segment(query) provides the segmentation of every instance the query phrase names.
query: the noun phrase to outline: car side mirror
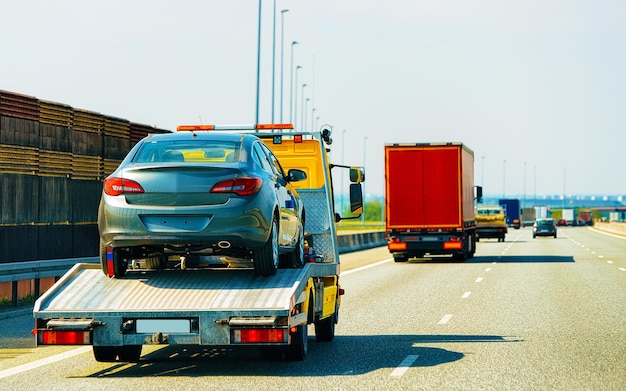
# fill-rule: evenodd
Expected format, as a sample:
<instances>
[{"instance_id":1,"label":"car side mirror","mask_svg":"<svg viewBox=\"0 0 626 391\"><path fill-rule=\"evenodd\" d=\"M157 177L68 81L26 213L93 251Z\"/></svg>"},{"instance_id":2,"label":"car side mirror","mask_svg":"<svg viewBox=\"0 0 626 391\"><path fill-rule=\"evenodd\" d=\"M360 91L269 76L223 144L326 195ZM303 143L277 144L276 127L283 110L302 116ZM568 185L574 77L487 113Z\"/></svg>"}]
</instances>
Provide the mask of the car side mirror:
<instances>
[{"instance_id":1,"label":"car side mirror","mask_svg":"<svg viewBox=\"0 0 626 391\"><path fill-rule=\"evenodd\" d=\"M307 175L305 171L299 169L295 169L293 168L288 170L287 179L290 182L298 182L307 179Z\"/></svg>"}]
</instances>

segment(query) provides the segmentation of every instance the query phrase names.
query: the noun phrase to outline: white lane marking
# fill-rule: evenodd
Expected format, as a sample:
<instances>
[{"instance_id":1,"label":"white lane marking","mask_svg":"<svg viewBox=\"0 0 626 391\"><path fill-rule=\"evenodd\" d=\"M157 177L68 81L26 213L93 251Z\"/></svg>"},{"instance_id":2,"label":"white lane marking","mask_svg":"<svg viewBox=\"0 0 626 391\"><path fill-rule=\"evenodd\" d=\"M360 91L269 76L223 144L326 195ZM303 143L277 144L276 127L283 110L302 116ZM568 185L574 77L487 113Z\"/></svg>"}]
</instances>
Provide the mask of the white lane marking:
<instances>
[{"instance_id":1,"label":"white lane marking","mask_svg":"<svg viewBox=\"0 0 626 391\"><path fill-rule=\"evenodd\" d=\"M469 297L471 294L471 292L465 292L462 296L461 298L465 299Z\"/></svg>"},{"instance_id":2,"label":"white lane marking","mask_svg":"<svg viewBox=\"0 0 626 391\"><path fill-rule=\"evenodd\" d=\"M605 257L603 255L599 255L599 256L597 257L601 259Z\"/></svg>"},{"instance_id":3,"label":"white lane marking","mask_svg":"<svg viewBox=\"0 0 626 391\"><path fill-rule=\"evenodd\" d=\"M70 358L80 354L82 354L92 350L92 346L84 346L79 348L78 348L35 361L25 364L20 365L15 367L0 371L0 379L4 378L21 373L43 366L47 365Z\"/></svg>"},{"instance_id":4,"label":"white lane marking","mask_svg":"<svg viewBox=\"0 0 626 391\"><path fill-rule=\"evenodd\" d=\"M393 258L389 258L378 262L360 267L346 271L342 271L339 275L347 275L356 272L360 271L374 267L379 266L379 265L393 261Z\"/></svg>"},{"instance_id":5,"label":"white lane marking","mask_svg":"<svg viewBox=\"0 0 626 391\"><path fill-rule=\"evenodd\" d=\"M417 355L409 355L393 370L390 376L398 377L403 375L408 369L416 361L419 356Z\"/></svg>"},{"instance_id":6,"label":"white lane marking","mask_svg":"<svg viewBox=\"0 0 626 391\"><path fill-rule=\"evenodd\" d=\"M486 267L485 272L488 272L492 270L492 268L487 268Z\"/></svg>"},{"instance_id":7,"label":"white lane marking","mask_svg":"<svg viewBox=\"0 0 626 391\"><path fill-rule=\"evenodd\" d=\"M442 318L438 323L438 324L443 325L443 324L447 324L453 316L453 314L447 314L442 317Z\"/></svg>"},{"instance_id":8,"label":"white lane marking","mask_svg":"<svg viewBox=\"0 0 626 391\"><path fill-rule=\"evenodd\" d=\"M480 283L483 279L484 278L480 277L475 280L476 283Z\"/></svg>"},{"instance_id":9,"label":"white lane marking","mask_svg":"<svg viewBox=\"0 0 626 391\"><path fill-rule=\"evenodd\" d=\"M609 264L613 264L613 261L609 260L606 262Z\"/></svg>"},{"instance_id":10,"label":"white lane marking","mask_svg":"<svg viewBox=\"0 0 626 391\"><path fill-rule=\"evenodd\" d=\"M625 272L626 272L626 268L619 268L620 271Z\"/></svg>"}]
</instances>

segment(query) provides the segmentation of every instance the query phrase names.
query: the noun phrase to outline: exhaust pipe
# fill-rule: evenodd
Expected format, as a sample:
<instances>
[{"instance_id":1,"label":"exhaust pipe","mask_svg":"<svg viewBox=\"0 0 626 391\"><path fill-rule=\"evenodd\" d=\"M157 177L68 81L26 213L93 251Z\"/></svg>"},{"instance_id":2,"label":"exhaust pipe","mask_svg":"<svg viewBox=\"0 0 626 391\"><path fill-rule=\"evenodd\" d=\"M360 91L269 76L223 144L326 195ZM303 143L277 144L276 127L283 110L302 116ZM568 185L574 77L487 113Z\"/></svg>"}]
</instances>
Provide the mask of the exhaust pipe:
<instances>
[{"instance_id":1,"label":"exhaust pipe","mask_svg":"<svg viewBox=\"0 0 626 391\"><path fill-rule=\"evenodd\" d=\"M231 243L227 241L221 241L217 243L218 247L222 248L223 249L227 249L231 247Z\"/></svg>"}]
</instances>

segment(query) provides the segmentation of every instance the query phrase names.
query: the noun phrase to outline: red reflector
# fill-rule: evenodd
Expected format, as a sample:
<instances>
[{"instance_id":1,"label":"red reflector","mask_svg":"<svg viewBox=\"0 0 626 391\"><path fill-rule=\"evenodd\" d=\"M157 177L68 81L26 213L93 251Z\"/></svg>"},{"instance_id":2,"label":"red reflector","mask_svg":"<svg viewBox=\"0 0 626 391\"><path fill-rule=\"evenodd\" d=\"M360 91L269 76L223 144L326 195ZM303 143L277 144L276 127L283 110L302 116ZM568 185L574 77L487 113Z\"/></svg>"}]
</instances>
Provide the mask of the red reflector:
<instances>
[{"instance_id":1,"label":"red reflector","mask_svg":"<svg viewBox=\"0 0 626 391\"><path fill-rule=\"evenodd\" d=\"M234 330L235 338L234 342L239 343L281 343L287 341L286 335L287 331L286 329L245 329L241 330Z\"/></svg>"},{"instance_id":2,"label":"red reflector","mask_svg":"<svg viewBox=\"0 0 626 391\"><path fill-rule=\"evenodd\" d=\"M107 273L108 277L114 277L115 275L114 264L113 255L113 251L111 247L107 247L106 251L107 261Z\"/></svg>"},{"instance_id":3,"label":"red reflector","mask_svg":"<svg viewBox=\"0 0 626 391\"><path fill-rule=\"evenodd\" d=\"M389 242L388 245L388 249L391 251L403 251L407 249L407 244L404 242Z\"/></svg>"},{"instance_id":4,"label":"red reflector","mask_svg":"<svg viewBox=\"0 0 626 391\"><path fill-rule=\"evenodd\" d=\"M123 194L132 193L144 193L144 189L137 182L127 179L120 178L116 177L113 177L105 179L104 184L104 190L105 194L112 196L118 196Z\"/></svg>"},{"instance_id":5,"label":"red reflector","mask_svg":"<svg viewBox=\"0 0 626 391\"><path fill-rule=\"evenodd\" d=\"M301 135L294 135L294 143L302 143L303 141L303 136Z\"/></svg>"},{"instance_id":6,"label":"red reflector","mask_svg":"<svg viewBox=\"0 0 626 391\"><path fill-rule=\"evenodd\" d=\"M227 180L221 181L214 185L210 192L213 193L234 193L242 196L254 194L260 190L262 183L262 179L257 177L243 177L239 178L234 178Z\"/></svg>"},{"instance_id":7,"label":"red reflector","mask_svg":"<svg viewBox=\"0 0 626 391\"><path fill-rule=\"evenodd\" d=\"M462 248L462 243L460 242L444 242L443 246L445 250L461 250Z\"/></svg>"},{"instance_id":8,"label":"red reflector","mask_svg":"<svg viewBox=\"0 0 626 391\"><path fill-rule=\"evenodd\" d=\"M47 330L41 330L39 333L38 343L42 345L83 345L91 343L90 335L90 331L79 331L65 330L61 331Z\"/></svg>"}]
</instances>

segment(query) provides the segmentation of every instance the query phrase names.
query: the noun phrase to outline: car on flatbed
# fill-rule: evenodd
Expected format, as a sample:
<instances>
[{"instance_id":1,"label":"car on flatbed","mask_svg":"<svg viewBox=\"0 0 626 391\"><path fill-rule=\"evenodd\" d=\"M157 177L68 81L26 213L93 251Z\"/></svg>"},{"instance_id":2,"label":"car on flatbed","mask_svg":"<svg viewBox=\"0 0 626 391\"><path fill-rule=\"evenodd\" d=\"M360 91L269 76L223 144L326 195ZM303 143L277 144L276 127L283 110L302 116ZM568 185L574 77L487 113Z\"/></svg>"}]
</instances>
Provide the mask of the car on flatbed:
<instances>
[{"instance_id":1,"label":"car on flatbed","mask_svg":"<svg viewBox=\"0 0 626 391\"><path fill-rule=\"evenodd\" d=\"M534 222L533 227L533 238L536 238L538 236L551 236L557 239L557 227L554 219L550 218L541 218L543 219L538 219Z\"/></svg>"},{"instance_id":2,"label":"car on flatbed","mask_svg":"<svg viewBox=\"0 0 626 391\"><path fill-rule=\"evenodd\" d=\"M262 140L252 134L201 132L180 132L168 134L153 134L143 139L133 148L115 171L105 179L98 215L98 225L100 236L100 259L103 272L110 277L122 277L129 268L165 269L172 266L184 269L199 266L213 258L228 257L252 261L256 273L260 275L273 275L281 264L288 267L302 267L304 263L304 225L305 213L302 201L292 183L306 179L306 172L295 168L284 170L277 158Z\"/></svg>"}]
</instances>

